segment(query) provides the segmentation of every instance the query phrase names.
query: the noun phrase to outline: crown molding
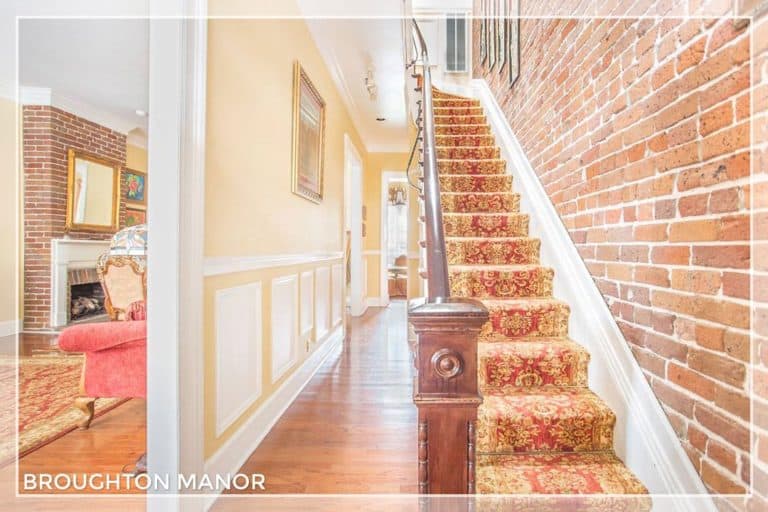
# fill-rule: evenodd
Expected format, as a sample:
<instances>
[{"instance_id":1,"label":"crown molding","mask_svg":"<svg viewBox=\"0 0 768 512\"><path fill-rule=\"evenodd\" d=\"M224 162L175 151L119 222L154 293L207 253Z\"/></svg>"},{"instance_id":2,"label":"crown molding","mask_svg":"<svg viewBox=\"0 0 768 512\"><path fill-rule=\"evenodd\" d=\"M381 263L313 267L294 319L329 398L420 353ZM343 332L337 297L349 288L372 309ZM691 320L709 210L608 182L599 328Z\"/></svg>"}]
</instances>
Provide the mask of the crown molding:
<instances>
[{"instance_id":1,"label":"crown molding","mask_svg":"<svg viewBox=\"0 0 768 512\"><path fill-rule=\"evenodd\" d=\"M19 102L23 105L41 105L52 106L52 91L50 88L38 87L23 86L19 88Z\"/></svg>"},{"instance_id":2,"label":"crown molding","mask_svg":"<svg viewBox=\"0 0 768 512\"><path fill-rule=\"evenodd\" d=\"M19 100L22 105L43 105L55 107L121 133L126 134L134 128L140 128L146 131L147 127L146 118L140 121L102 109L82 100L55 92L51 88L22 86L19 90Z\"/></svg>"},{"instance_id":3,"label":"crown molding","mask_svg":"<svg viewBox=\"0 0 768 512\"><path fill-rule=\"evenodd\" d=\"M130 131L127 135L126 142L127 144L145 149L147 149L148 145L148 137L144 133L138 134L134 131Z\"/></svg>"},{"instance_id":4,"label":"crown molding","mask_svg":"<svg viewBox=\"0 0 768 512\"><path fill-rule=\"evenodd\" d=\"M17 99L17 94L15 83L12 81L0 80L0 98L16 101Z\"/></svg>"}]
</instances>

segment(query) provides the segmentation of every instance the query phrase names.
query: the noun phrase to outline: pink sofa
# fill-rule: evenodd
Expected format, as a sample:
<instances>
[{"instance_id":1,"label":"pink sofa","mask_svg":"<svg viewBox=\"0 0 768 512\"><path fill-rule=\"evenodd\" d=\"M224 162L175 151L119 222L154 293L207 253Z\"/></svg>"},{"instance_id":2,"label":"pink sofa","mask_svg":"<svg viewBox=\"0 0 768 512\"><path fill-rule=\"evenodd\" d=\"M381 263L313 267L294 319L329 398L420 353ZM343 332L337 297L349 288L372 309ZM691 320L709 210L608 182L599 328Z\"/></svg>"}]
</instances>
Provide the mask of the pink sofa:
<instances>
[{"instance_id":1,"label":"pink sofa","mask_svg":"<svg viewBox=\"0 0 768 512\"><path fill-rule=\"evenodd\" d=\"M85 364L81 380L81 397L77 398L75 404L86 416L80 424L80 428L88 428L94 413L94 402L97 397L146 398L146 320L142 319L78 325L66 328L60 335L58 341L59 348L65 352L85 353Z\"/></svg>"}]
</instances>

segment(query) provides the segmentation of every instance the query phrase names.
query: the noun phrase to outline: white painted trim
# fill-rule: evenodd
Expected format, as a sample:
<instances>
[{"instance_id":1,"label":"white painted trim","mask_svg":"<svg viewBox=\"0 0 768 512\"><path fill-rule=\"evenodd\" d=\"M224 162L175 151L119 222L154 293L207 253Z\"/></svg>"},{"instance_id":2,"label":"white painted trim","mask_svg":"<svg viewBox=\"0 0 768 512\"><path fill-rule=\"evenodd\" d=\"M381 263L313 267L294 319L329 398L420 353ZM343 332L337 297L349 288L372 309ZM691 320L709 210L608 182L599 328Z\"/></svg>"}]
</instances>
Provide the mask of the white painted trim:
<instances>
[{"instance_id":1,"label":"white painted trim","mask_svg":"<svg viewBox=\"0 0 768 512\"><path fill-rule=\"evenodd\" d=\"M349 204L343 206L349 210L349 214L345 213L344 219L349 219L350 241L349 267L350 271L349 296L350 315L355 316L363 315L364 309L362 254L363 243L362 235L363 179L363 161L358 150L349 135L344 133L344 164L346 195Z\"/></svg>"},{"instance_id":2,"label":"white painted trim","mask_svg":"<svg viewBox=\"0 0 768 512\"><path fill-rule=\"evenodd\" d=\"M0 337L12 336L17 334L21 332L22 328L22 320L18 319L16 320L12 320L0 322Z\"/></svg>"},{"instance_id":3,"label":"white painted trim","mask_svg":"<svg viewBox=\"0 0 768 512\"><path fill-rule=\"evenodd\" d=\"M263 302L262 281L217 290L215 294L215 356L216 436L218 437L248 409L262 395L263 369L263 327L262 314ZM239 402L227 411L225 399L239 398ZM235 318L230 317L234 313L238 313Z\"/></svg>"},{"instance_id":4,"label":"white painted trim","mask_svg":"<svg viewBox=\"0 0 768 512\"><path fill-rule=\"evenodd\" d=\"M206 460L203 472L208 475L227 474L235 474L261 442L329 356L341 349L344 336L343 325L341 325L323 340L320 346L281 384L216 453ZM217 494L210 494L205 497L205 509L210 508L217 498Z\"/></svg>"},{"instance_id":5,"label":"white painted trim","mask_svg":"<svg viewBox=\"0 0 768 512\"><path fill-rule=\"evenodd\" d=\"M474 79L472 96L480 99L502 152L502 157L509 163L508 170L514 177L515 187L521 194L521 209L530 215L531 232L542 236L541 262L555 269L555 294L571 306L570 336L589 350L592 357L590 368L590 387L608 403L617 414L615 447L618 454L653 494L707 494L707 490L690 462L605 302L540 181L485 80ZM693 505L678 497L675 510L714 510L711 500L703 499Z\"/></svg>"},{"instance_id":6,"label":"white painted trim","mask_svg":"<svg viewBox=\"0 0 768 512\"><path fill-rule=\"evenodd\" d=\"M180 200L180 252L183 257L179 263L180 288L179 333L180 344L177 348L179 361L179 384L181 391L178 395L179 447L179 470L186 474L203 471L204 465L204 397L203 380L199 377L204 373L203 322L204 315L203 290L203 278L205 227L206 140L207 56L208 0L183 0L187 15L193 16L184 21L182 27L183 77L180 146L181 159ZM183 502L180 507L184 511L200 510L202 504L196 500L188 504ZM149 147L149 136L144 147ZM144 133L150 133L147 125Z\"/></svg>"},{"instance_id":7,"label":"white painted trim","mask_svg":"<svg viewBox=\"0 0 768 512\"><path fill-rule=\"evenodd\" d=\"M203 265L203 275L206 277L273 268L313 263L329 262L343 258L344 254L340 252L301 253L297 254L280 254L256 256L226 257L213 257L205 258Z\"/></svg>"},{"instance_id":8,"label":"white painted trim","mask_svg":"<svg viewBox=\"0 0 768 512\"><path fill-rule=\"evenodd\" d=\"M17 91L15 82L6 80L0 80L0 98L11 100L15 102L17 101Z\"/></svg>"},{"instance_id":9,"label":"white painted trim","mask_svg":"<svg viewBox=\"0 0 768 512\"><path fill-rule=\"evenodd\" d=\"M368 297L366 300L366 306L369 307L387 307L389 304L389 300L388 298L386 302L382 302L381 298L379 297Z\"/></svg>"},{"instance_id":10,"label":"white painted trim","mask_svg":"<svg viewBox=\"0 0 768 512\"><path fill-rule=\"evenodd\" d=\"M50 106L52 103L52 91L50 88L40 87L23 86L19 88L19 100L22 105L41 105Z\"/></svg>"},{"instance_id":11,"label":"white painted trim","mask_svg":"<svg viewBox=\"0 0 768 512\"><path fill-rule=\"evenodd\" d=\"M61 94L47 87L40 87L22 86L19 90L19 100L22 105L44 105L54 107L101 125L123 134L127 133L136 127L147 130L147 118L125 116L106 111L81 99Z\"/></svg>"},{"instance_id":12,"label":"white painted trim","mask_svg":"<svg viewBox=\"0 0 768 512\"><path fill-rule=\"evenodd\" d=\"M148 256L148 308L164 312L160 315L150 315L147 326L147 460L150 473L170 474L171 487L166 490L149 489L148 494L164 494L164 500L147 500L147 512L163 510L199 510L202 504L197 500L188 500L181 504L174 475L180 474L202 474L204 464L203 362L203 271L206 97L207 55L207 0L149 0L149 76L148 163L149 171L156 170L148 207L148 232L161 234L152 245L156 248Z\"/></svg>"},{"instance_id":13,"label":"white painted trim","mask_svg":"<svg viewBox=\"0 0 768 512\"><path fill-rule=\"evenodd\" d=\"M298 357L298 341L299 283L297 274L290 274L272 279L271 284L271 381L272 385L285 375L296 364ZM288 356L285 361L275 360L278 353L276 348L282 345L287 345ZM278 303L277 298L277 291L281 288L286 288L290 293L286 302ZM285 330L281 331L281 322L287 315L287 324L283 326Z\"/></svg>"},{"instance_id":14,"label":"white painted trim","mask_svg":"<svg viewBox=\"0 0 768 512\"><path fill-rule=\"evenodd\" d=\"M398 181L407 180L407 176L405 170L384 170L381 175L381 191L380 214L380 257L379 272L380 288L379 307L386 307L389 303L387 264L388 230L388 190L390 181ZM410 206L408 200L406 203L406 212Z\"/></svg>"}]
</instances>

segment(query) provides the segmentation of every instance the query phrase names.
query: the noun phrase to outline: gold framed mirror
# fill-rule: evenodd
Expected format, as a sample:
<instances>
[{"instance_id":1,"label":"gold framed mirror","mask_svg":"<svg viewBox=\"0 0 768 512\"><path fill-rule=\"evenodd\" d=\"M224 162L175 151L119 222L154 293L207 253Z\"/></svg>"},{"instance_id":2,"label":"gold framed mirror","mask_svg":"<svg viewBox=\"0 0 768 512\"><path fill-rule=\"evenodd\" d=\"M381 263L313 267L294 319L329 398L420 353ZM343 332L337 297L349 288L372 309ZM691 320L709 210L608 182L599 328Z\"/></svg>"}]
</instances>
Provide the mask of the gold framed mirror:
<instances>
[{"instance_id":1,"label":"gold framed mirror","mask_svg":"<svg viewBox=\"0 0 768 512\"><path fill-rule=\"evenodd\" d=\"M120 167L113 162L88 153L70 148L68 152L68 162L66 231L83 231L116 232L119 227L120 187Z\"/></svg>"},{"instance_id":2,"label":"gold framed mirror","mask_svg":"<svg viewBox=\"0 0 768 512\"><path fill-rule=\"evenodd\" d=\"M292 167L292 188L293 192L313 202L320 203L323 197L324 140L325 136L325 102L297 60L294 65L293 102Z\"/></svg>"}]
</instances>

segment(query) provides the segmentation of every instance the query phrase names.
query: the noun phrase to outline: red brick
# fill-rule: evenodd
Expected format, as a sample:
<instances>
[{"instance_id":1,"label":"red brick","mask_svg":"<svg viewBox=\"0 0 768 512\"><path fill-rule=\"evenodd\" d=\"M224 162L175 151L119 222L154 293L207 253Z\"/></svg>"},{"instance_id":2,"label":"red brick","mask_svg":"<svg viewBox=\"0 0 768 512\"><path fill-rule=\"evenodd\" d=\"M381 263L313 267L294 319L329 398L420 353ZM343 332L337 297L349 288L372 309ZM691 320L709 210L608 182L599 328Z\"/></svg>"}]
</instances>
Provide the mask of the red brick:
<instances>
[{"instance_id":1,"label":"red brick","mask_svg":"<svg viewBox=\"0 0 768 512\"><path fill-rule=\"evenodd\" d=\"M669 381L678 385L708 400L714 400L714 382L689 369L674 362L669 362L667 369L667 374Z\"/></svg>"},{"instance_id":2,"label":"red brick","mask_svg":"<svg viewBox=\"0 0 768 512\"><path fill-rule=\"evenodd\" d=\"M686 246L657 246L652 249L651 254L651 261L654 263L666 264L687 265L690 260L690 248Z\"/></svg>"},{"instance_id":3,"label":"red brick","mask_svg":"<svg viewBox=\"0 0 768 512\"><path fill-rule=\"evenodd\" d=\"M721 284L720 273L715 271L692 270L684 269L673 269L671 275L671 284L672 288L697 293L701 293L711 295L715 294L719 291Z\"/></svg>"},{"instance_id":4,"label":"red brick","mask_svg":"<svg viewBox=\"0 0 768 512\"><path fill-rule=\"evenodd\" d=\"M703 137L722 128L729 125L733 122L733 107L731 103L727 102L702 114L699 119L699 132Z\"/></svg>"},{"instance_id":5,"label":"red brick","mask_svg":"<svg viewBox=\"0 0 768 512\"><path fill-rule=\"evenodd\" d=\"M694 414L696 419L707 429L724 438L738 448L745 450L749 450L749 433L748 429L734 420L720 413L709 407L700 404L696 404Z\"/></svg>"},{"instance_id":6,"label":"red brick","mask_svg":"<svg viewBox=\"0 0 768 512\"><path fill-rule=\"evenodd\" d=\"M681 216L696 216L706 214L709 200L709 196L708 192L703 194L698 194L681 197L678 201L678 208Z\"/></svg>"},{"instance_id":7,"label":"red brick","mask_svg":"<svg viewBox=\"0 0 768 512\"><path fill-rule=\"evenodd\" d=\"M750 299L750 275L747 273L724 272L722 278L723 290L723 294L732 297L746 299Z\"/></svg>"},{"instance_id":8,"label":"red brick","mask_svg":"<svg viewBox=\"0 0 768 512\"><path fill-rule=\"evenodd\" d=\"M670 224L669 239L672 242L689 241L713 241L718 239L718 223L714 220L702 220L678 222Z\"/></svg>"},{"instance_id":9,"label":"red brick","mask_svg":"<svg viewBox=\"0 0 768 512\"><path fill-rule=\"evenodd\" d=\"M743 386L746 374L746 369L743 363L731 359L714 353L701 350L692 349L688 353L688 367L710 377L731 385L737 387Z\"/></svg>"},{"instance_id":10,"label":"red brick","mask_svg":"<svg viewBox=\"0 0 768 512\"><path fill-rule=\"evenodd\" d=\"M749 246L741 245L719 246L693 246L692 262L694 265L725 268L736 268L740 269L749 268L750 256L750 250Z\"/></svg>"},{"instance_id":11,"label":"red brick","mask_svg":"<svg viewBox=\"0 0 768 512\"><path fill-rule=\"evenodd\" d=\"M710 195L709 206L709 212L716 213L730 212L738 210L740 206L740 196L738 187L733 187L731 188L713 191Z\"/></svg>"}]
</instances>

